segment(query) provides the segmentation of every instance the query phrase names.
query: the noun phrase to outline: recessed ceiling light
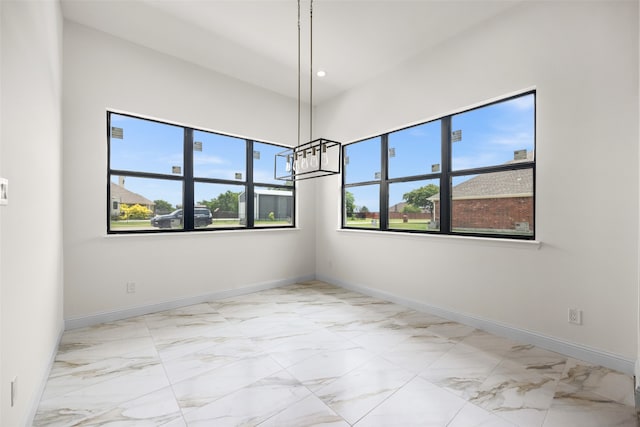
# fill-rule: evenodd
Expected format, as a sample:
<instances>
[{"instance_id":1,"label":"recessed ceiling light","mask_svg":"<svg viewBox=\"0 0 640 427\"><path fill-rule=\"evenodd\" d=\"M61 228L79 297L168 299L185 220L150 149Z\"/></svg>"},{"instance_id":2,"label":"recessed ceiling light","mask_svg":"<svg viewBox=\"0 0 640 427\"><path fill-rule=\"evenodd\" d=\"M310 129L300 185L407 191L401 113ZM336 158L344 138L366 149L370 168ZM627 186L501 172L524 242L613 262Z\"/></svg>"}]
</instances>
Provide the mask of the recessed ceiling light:
<instances>
[{"instance_id":1,"label":"recessed ceiling light","mask_svg":"<svg viewBox=\"0 0 640 427\"><path fill-rule=\"evenodd\" d=\"M323 70L318 70L320 71L316 71L318 72L316 73L318 77L324 77L326 76L326 72Z\"/></svg>"}]
</instances>

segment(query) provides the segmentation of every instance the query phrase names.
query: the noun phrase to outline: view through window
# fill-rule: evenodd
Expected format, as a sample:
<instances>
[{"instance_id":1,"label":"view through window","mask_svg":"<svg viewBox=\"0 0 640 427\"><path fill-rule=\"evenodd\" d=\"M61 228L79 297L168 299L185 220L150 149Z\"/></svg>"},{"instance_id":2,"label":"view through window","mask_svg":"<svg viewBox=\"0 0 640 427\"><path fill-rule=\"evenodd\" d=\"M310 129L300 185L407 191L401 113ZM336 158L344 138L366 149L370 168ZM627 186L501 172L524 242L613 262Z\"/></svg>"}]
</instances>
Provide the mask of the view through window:
<instances>
[{"instance_id":1,"label":"view through window","mask_svg":"<svg viewBox=\"0 0 640 427\"><path fill-rule=\"evenodd\" d=\"M344 146L343 199L343 228L359 228L386 231L401 231L533 239L535 235L535 91L524 94L428 122L350 144Z\"/></svg>"},{"instance_id":2,"label":"view through window","mask_svg":"<svg viewBox=\"0 0 640 427\"><path fill-rule=\"evenodd\" d=\"M108 233L206 230L235 228L292 227L294 223L294 183L277 181L273 177L273 165L275 153L283 151L286 147L141 118L123 114L107 112L109 163L108 172Z\"/></svg>"}]
</instances>

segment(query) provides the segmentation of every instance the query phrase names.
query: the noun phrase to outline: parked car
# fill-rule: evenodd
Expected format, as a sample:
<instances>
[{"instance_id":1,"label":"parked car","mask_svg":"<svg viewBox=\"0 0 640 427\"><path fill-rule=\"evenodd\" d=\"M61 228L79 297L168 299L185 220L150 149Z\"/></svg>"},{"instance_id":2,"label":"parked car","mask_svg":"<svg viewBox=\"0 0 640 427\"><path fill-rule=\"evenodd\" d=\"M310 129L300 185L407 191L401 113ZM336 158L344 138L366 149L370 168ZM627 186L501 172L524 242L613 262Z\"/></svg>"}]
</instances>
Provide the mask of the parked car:
<instances>
[{"instance_id":1,"label":"parked car","mask_svg":"<svg viewBox=\"0 0 640 427\"><path fill-rule=\"evenodd\" d=\"M179 209L165 215L157 215L150 220L152 226L160 228L180 228L183 224L183 209ZM205 207L196 207L194 210L194 226L197 228L202 228L212 224L212 215L209 209Z\"/></svg>"}]
</instances>

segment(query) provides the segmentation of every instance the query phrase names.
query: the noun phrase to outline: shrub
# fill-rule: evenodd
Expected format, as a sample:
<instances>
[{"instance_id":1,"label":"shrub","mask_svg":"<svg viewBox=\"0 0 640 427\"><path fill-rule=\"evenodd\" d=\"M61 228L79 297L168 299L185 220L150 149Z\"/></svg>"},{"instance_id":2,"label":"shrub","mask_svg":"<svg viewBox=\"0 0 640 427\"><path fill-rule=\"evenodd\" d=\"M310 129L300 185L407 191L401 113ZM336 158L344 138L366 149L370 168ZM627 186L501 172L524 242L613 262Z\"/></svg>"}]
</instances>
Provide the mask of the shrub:
<instances>
[{"instance_id":1,"label":"shrub","mask_svg":"<svg viewBox=\"0 0 640 427\"><path fill-rule=\"evenodd\" d=\"M139 219L137 220L145 219L149 219L152 215L152 211L146 207L141 205L137 204L130 206L126 204L120 204L121 215L121 219L125 220L132 219Z\"/></svg>"}]
</instances>

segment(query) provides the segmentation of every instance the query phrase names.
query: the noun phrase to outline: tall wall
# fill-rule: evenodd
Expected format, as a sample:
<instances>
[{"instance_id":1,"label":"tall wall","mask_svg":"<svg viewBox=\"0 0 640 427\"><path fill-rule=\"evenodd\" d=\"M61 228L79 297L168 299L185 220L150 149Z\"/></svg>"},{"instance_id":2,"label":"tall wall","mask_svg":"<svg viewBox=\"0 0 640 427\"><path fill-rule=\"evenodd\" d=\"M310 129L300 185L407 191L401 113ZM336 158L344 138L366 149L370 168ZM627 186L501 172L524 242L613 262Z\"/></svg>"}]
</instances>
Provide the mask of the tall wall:
<instances>
[{"instance_id":1,"label":"tall wall","mask_svg":"<svg viewBox=\"0 0 640 427\"><path fill-rule=\"evenodd\" d=\"M61 171L62 133L61 113L62 87L62 18L58 2L48 1L32 2L4 1L0 3L1 23L0 122L0 176L9 179L9 205L0 207L0 258L1 362L0 369L1 409L0 426L20 426L29 425L62 330L63 267L62 254L62 175ZM10 407L10 381L17 378L17 393L14 407Z\"/></svg>"},{"instance_id":2,"label":"tall wall","mask_svg":"<svg viewBox=\"0 0 640 427\"><path fill-rule=\"evenodd\" d=\"M113 109L234 135L287 144L295 142L297 109L295 101L71 22L65 20L64 43L64 167L65 319L72 320L118 312L215 293L256 286L281 283L315 275L314 183L300 183L298 193L298 229L247 231L222 231L201 233L150 235L106 235L107 142L106 135L106 109ZM129 280L137 283L136 294L126 294L126 284Z\"/></svg>"},{"instance_id":3,"label":"tall wall","mask_svg":"<svg viewBox=\"0 0 640 427\"><path fill-rule=\"evenodd\" d=\"M638 349L636 358L635 373L636 382L635 385L636 409L640 412L640 254L639 252L638 265L638 308L639 306L638 315L638 341L637 339ZM636 33L636 37L638 40L638 49L639 51L638 56L640 60L640 27ZM638 22L640 22L640 6L638 9ZM638 77L639 80L638 85L640 88L640 71ZM640 134L640 120L638 124L639 128L639 136ZM637 237L640 243L640 233ZM639 110L640 108L640 94L639 96ZM638 140L638 144L640 147L640 137ZM639 61L638 67L640 70L640 63ZM638 159L640 165L640 156ZM640 222L640 215L638 219ZM639 198L639 204L640 202L640 196ZM639 234L640 232L640 226L639 228Z\"/></svg>"},{"instance_id":4,"label":"tall wall","mask_svg":"<svg viewBox=\"0 0 640 427\"><path fill-rule=\"evenodd\" d=\"M360 286L452 312L585 348L620 361L621 368L631 371L637 353L638 305L638 5L636 1L524 2L495 18L321 106L318 110L318 127L326 138L349 142L441 116L499 97L532 88L537 88L537 119L536 236L541 246L518 242L501 243L493 240L377 233L364 231L340 231L340 177L324 179L318 186L317 241L317 275L342 284ZM568 307L583 309L583 326L567 323Z\"/></svg>"}]
</instances>

